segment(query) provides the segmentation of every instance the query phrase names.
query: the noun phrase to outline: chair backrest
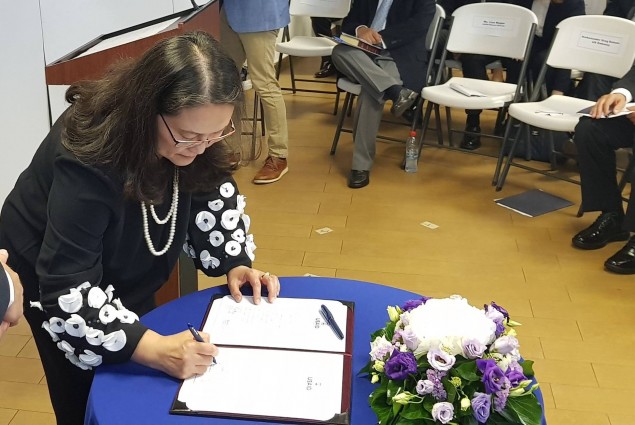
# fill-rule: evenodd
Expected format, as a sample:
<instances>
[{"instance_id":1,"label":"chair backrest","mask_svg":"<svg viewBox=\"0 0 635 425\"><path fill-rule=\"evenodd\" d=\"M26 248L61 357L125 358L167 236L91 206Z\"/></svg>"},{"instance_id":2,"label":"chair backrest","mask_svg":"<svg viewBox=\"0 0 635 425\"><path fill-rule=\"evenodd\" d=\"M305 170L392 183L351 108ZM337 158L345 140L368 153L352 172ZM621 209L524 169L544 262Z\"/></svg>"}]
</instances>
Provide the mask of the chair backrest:
<instances>
[{"instance_id":1,"label":"chair backrest","mask_svg":"<svg viewBox=\"0 0 635 425\"><path fill-rule=\"evenodd\" d=\"M516 59L523 59L533 39L537 22L537 16L530 10L520 6L504 3L492 3L487 2L469 4L456 9L452 16L452 24L447 44L447 50L454 53L468 53L498 56Z\"/></svg>"},{"instance_id":2,"label":"chair backrest","mask_svg":"<svg viewBox=\"0 0 635 425\"><path fill-rule=\"evenodd\" d=\"M552 67L590 72L620 78L630 70L635 60L635 22L623 18L600 15L583 15L565 19L557 25L556 33L547 58L547 64Z\"/></svg>"},{"instance_id":3,"label":"chair backrest","mask_svg":"<svg viewBox=\"0 0 635 425\"><path fill-rule=\"evenodd\" d=\"M351 0L290 0L289 11L290 15L299 16L325 17L336 18L343 18L347 16L349 12L351 4Z\"/></svg>"},{"instance_id":4,"label":"chair backrest","mask_svg":"<svg viewBox=\"0 0 635 425\"><path fill-rule=\"evenodd\" d=\"M426 37L425 45L427 51L432 51L438 38L440 31L442 25L446 17L445 11L441 5L436 4L435 14L428 30Z\"/></svg>"}]
</instances>

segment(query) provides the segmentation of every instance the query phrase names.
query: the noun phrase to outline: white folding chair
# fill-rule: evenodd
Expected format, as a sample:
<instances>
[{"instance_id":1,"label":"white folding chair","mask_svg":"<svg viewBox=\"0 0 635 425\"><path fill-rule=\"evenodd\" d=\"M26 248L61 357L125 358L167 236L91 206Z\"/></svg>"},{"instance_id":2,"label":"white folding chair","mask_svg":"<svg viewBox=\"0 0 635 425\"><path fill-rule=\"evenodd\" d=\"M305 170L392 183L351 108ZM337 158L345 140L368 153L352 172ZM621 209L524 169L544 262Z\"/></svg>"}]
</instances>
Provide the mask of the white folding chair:
<instances>
[{"instance_id":1,"label":"white folding chair","mask_svg":"<svg viewBox=\"0 0 635 425\"><path fill-rule=\"evenodd\" d=\"M318 34L314 36L291 36L287 26L283 31L282 41L275 44L279 55L277 74L278 79L280 74L283 54L288 54L292 90L295 95L296 91L335 94L339 100L339 91L330 91L301 88L296 87L296 81L334 84L335 81L330 80L306 79L296 78L293 66L292 57L321 57L330 55L336 43ZM317 17L344 18L349 12L351 0L291 0L289 8L290 15L300 17Z\"/></svg>"},{"instance_id":2,"label":"white folding chair","mask_svg":"<svg viewBox=\"0 0 635 425\"><path fill-rule=\"evenodd\" d=\"M352 129L343 127L344 120L347 114L349 114L354 98L361 93L361 85L352 81L345 77L340 77L337 82L338 88L346 93L344 102L338 118L338 122L331 148L330 154L334 155L342 132L351 133L355 133L356 121ZM445 11L441 6L437 4L434 16L426 35L425 46L429 56L428 66L426 70L426 85L429 80L436 78L434 74L435 70L434 57L438 48L439 38L443 23L446 17ZM377 135L378 139L393 141L403 142L403 139L398 139L387 136ZM417 120L421 110L421 103L416 110L417 114L411 124L413 130L417 124Z\"/></svg>"},{"instance_id":3,"label":"white folding chair","mask_svg":"<svg viewBox=\"0 0 635 425\"><path fill-rule=\"evenodd\" d=\"M486 55L514 59L522 61L518 84L458 77L453 77L441 84L442 71L437 73L436 85L424 87L421 94L424 99L428 101L420 140L423 141L429 122L430 114L434 105L441 105L447 108L474 109L502 109L502 114L510 104L519 100L526 95L526 90L522 89L525 78L528 59L538 19L531 10L520 6L504 3L487 3L469 4L458 8L454 11L447 43L440 61L439 68L444 70L448 53L466 53ZM465 96L450 87L457 85L479 93L479 97ZM487 137L498 138L497 136L482 134Z\"/></svg>"},{"instance_id":4,"label":"white folding chair","mask_svg":"<svg viewBox=\"0 0 635 425\"><path fill-rule=\"evenodd\" d=\"M536 82L536 87L542 87L548 67L564 69L573 69L620 78L630 70L635 60L635 22L621 18L601 15L583 15L565 19L557 25L554 39ZM497 191L502 189L509 169L512 164L531 171L547 174L547 172L514 162L514 152L519 140L519 136L528 132L529 126L551 131L573 132L581 116L577 111L590 106L596 102L560 95L553 95L539 102L539 90L535 90L529 102L511 104L508 110L510 119L507 125L492 184L496 186ZM511 126L517 122L521 123L514 138L510 138ZM501 174L501 168L505 155L507 151L507 160Z\"/></svg>"}]
</instances>

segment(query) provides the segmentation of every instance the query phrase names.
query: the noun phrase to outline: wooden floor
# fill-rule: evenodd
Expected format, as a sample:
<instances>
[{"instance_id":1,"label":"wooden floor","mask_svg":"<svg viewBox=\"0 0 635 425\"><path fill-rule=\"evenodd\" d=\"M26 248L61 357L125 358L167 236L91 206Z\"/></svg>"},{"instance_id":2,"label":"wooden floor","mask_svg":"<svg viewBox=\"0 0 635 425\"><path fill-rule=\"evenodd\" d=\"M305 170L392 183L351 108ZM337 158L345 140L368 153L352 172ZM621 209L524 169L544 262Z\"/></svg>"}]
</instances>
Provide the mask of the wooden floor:
<instances>
[{"instance_id":1,"label":"wooden floor","mask_svg":"<svg viewBox=\"0 0 635 425\"><path fill-rule=\"evenodd\" d=\"M379 142L369 187L353 191L346 186L346 177L350 167L352 142L350 134L343 134L336 156L328 155L335 125L332 95L285 94L290 128L289 173L279 183L255 187L250 181L263 159L240 170L236 177L247 204L257 247L255 267L283 276L311 274L363 280L393 286L429 296L464 295L476 306L493 300L507 308L514 319L524 325L518 329L523 357L535 360L535 369L543 391L548 425L635 425L630 392L635 376L635 328L635 278L605 273L602 262L622 246L618 243L597 251L582 251L571 248L570 238L596 218L592 213L576 219L580 186L514 168L503 191L497 194L490 185L495 163L494 158L435 148L425 148L416 174L407 174L399 168L404 149L403 144ZM12 329L0 343L0 425L54 424L41 366L26 323ZM574 206L531 219L496 205L493 199L519 193L536 187L575 202ZM403 138L407 133L407 127L394 126L386 131ZM200 288L223 283L219 279L200 278ZM575 163L570 160L565 172L575 175ZM327 226L333 232L321 235L314 230ZM440 226L433 230L421 225L425 220ZM305 72L315 71L316 62L305 64ZM456 128L461 128L462 115L456 111ZM482 127L492 126L490 114Z\"/></svg>"}]
</instances>

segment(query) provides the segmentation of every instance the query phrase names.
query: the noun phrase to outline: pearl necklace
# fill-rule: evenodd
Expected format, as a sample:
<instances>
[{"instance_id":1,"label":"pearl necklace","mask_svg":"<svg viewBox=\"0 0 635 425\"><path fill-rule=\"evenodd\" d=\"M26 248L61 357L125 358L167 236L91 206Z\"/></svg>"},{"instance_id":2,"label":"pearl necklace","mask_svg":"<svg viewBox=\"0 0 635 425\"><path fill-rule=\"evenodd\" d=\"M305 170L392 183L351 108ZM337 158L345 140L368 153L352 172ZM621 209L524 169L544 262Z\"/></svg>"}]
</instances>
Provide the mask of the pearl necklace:
<instances>
[{"instance_id":1,"label":"pearl necklace","mask_svg":"<svg viewBox=\"0 0 635 425\"><path fill-rule=\"evenodd\" d=\"M168 222L171 218L169 235L168 240L164 248L159 251L156 250L150 237L146 205L144 201L141 202L141 207L143 223L144 237L150 253L156 256L160 256L166 253L173 242L176 228L177 214L179 192L178 177L178 169L175 168L173 182L173 193L171 205L167 215L164 219L159 219L155 212L154 205L150 205L150 210L155 223L162 225Z\"/></svg>"}]
</instances>

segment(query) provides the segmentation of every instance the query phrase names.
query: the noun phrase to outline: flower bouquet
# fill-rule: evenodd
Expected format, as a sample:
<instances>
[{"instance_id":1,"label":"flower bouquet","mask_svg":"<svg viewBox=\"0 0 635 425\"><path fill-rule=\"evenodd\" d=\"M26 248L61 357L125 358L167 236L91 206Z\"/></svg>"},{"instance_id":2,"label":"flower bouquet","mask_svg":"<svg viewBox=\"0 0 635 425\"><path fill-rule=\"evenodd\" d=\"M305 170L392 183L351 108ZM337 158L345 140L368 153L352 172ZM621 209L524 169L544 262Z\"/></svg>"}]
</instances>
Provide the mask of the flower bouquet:
<instances>
[{"instance_id":1,"label":"flower bouquet","mask_svg":"<svg viewBox=\"0 0 635 425\"><path fill-rule=\"evenodd\" d=\"M376 414L381 425L431 424L435 423L468 425L487 424L508 424L541 425L542 409L533 391L539 386L532 382L532 361L521 359L516 333L513 327L520 324L511 320L507 311L493 302L482 310L469 305L466 299L455 295L444 299L423 298L406 302L403 306L388 306L389 319L385 327L371 335L370 361L362 371L378 386L369 397L370 406Z\"/></svg>"}]
</instances>

